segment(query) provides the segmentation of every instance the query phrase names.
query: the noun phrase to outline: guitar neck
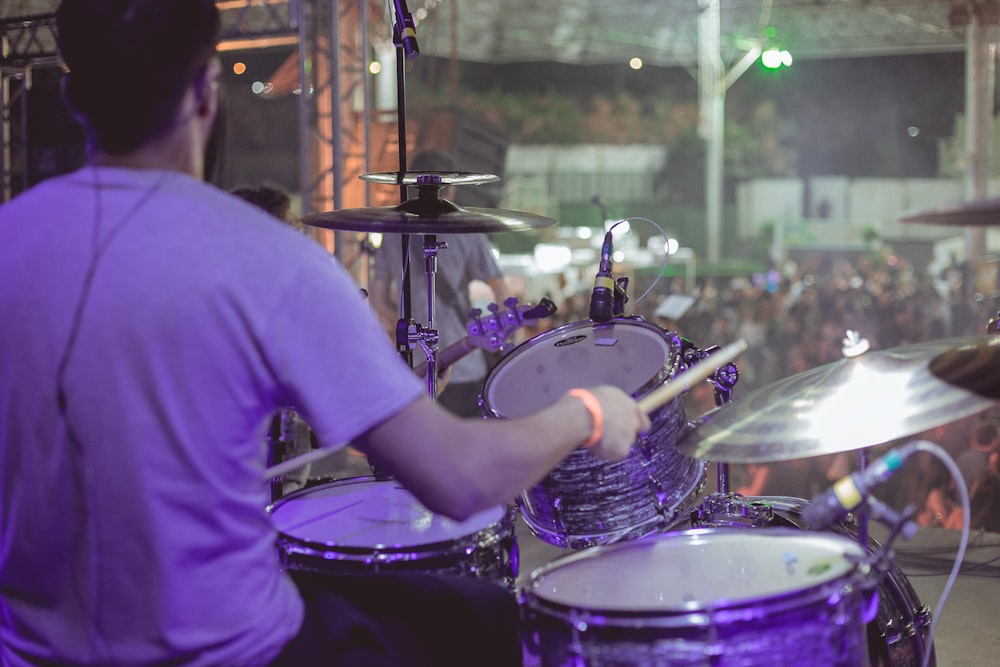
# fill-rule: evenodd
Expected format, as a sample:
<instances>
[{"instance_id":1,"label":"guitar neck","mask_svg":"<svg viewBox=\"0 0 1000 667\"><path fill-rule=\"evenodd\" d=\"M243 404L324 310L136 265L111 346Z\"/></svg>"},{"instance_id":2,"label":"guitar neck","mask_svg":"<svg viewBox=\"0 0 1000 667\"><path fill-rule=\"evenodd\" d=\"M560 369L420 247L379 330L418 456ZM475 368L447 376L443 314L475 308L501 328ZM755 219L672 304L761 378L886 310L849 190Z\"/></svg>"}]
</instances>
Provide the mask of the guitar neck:
<instances>
[{"instance_id":1,"label":"guitar neck","mask_svg":"<svg viewBox=\"0 0 1000 667\"><path fill-rule=\"evenodd\" d=\"M438 351L436 360L437 366L437 371L439 374L478 348L467 335L466 337ZM414 372L421 378L426 377L427 371L427 363L422 363L421 365L414 367Z\"/></svg>"}]
</instances>

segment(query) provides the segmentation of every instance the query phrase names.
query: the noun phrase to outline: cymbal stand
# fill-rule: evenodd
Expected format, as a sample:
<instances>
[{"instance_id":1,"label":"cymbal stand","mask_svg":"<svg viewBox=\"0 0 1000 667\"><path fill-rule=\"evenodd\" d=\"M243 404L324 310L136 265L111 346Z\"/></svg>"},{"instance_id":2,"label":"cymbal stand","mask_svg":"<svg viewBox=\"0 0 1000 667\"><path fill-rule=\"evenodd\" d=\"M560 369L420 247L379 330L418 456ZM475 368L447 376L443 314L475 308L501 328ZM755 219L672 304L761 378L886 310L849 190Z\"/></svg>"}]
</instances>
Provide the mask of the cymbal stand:
<instances>
[{"instance_id":1,"label":"cymbal stand","mask_svg":"<svg viewBox=\"0 0 1000 667\"><path fill-rule=\"evenodd\" d=\"M720 367L708 380L713 386L714 401L717 408L732 401L732 394L739 377L739 371L735 363L729 363ZM718 345L710 346L704 349L699 349L692 345L681 351L685 361L689 366L697 362L708 358L720 349ZM721 494L728 494L730 490L730 483L729 464L725 462L717 462L717 491Z\"/></svg>"},{"instance_id":2,"label":"cymbal stand","mask_svg":"<svg viewBox=\"0 0 1000 667\"><path fill-rule=\"evenodd\" d=\"M434 326L436 315L436 290L437 254L439 250L447 248L447 243L437 241L437 236L432 234L424 235L423 250L427 287L427 302L428 326L419 342L425 354L427 362L427 376L428 390L431 400L437 400L437 354L439 338Z\"/></svg>"},{"instance_id":3,"label":"cymbal stand","mask_svg":"<svg viewBox=\"0 0 1000 667\"><path fill-rule=\"evenodd\" d=\"M866 502L854 511L857 527L857 539L863 548L867 548L869 537L869 512ZM859 471L863 471L870 465L870 455L869 448L862 448L858 453Z\"/></svg>"},{"instance_id":4,"label":"cymbal stand","mask_svg":"<svg viewBox=\"0 0 1000 667\"><path fill-rule=\"evenodd\" d=\"M707 495L700 504L690 511L691 527L696 528L706 526L712 527L725 526L739 527L743 526L762 527L770 525L773 520L773 508L768 504L753 500L732 492L731 487L729 462L716 461L717 473L717 491ZM732 362L718 368L707 380L713 385L715 406L719 407L732 402L734 388L739 378L739 368ZM702 350L693 347L684 351L685 360L690 364L694 361L710 358L711 354L719 350L719 346L711 346Z\"/></svg>"}]
</instances>

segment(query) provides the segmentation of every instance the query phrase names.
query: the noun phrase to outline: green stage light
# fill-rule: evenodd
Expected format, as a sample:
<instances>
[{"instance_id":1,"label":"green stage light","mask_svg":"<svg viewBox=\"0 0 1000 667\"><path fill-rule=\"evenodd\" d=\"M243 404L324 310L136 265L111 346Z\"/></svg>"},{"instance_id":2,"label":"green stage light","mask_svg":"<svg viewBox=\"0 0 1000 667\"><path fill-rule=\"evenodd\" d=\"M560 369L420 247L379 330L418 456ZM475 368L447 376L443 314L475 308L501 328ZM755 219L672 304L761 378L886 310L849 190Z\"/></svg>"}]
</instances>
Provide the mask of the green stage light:
<instances>
[{"instance_id":1,"label":"green stage light","mask_svg":"<svg viewBox=\"0 0 1000 667\"><path fill-rule=\"evenodd\" d=\"M761 64L768 69L778 69L782 67L790 67L793 61L791 54L786 50L775 48L770 48L761 53Z\"/></svg>"}]
</instances>

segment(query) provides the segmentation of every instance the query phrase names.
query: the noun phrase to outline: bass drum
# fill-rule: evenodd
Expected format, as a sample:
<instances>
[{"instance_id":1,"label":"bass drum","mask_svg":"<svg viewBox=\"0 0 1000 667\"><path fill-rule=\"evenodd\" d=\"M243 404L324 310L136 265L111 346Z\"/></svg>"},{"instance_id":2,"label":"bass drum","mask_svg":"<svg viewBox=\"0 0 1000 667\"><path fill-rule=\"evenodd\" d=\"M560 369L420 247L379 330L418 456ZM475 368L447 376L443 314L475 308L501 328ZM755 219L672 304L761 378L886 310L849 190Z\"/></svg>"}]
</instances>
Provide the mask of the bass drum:
<instances>
[{"instance_id":1,"label":"bass drum","mask_svg":"<svg viewBox=\"0 0 1000 667\"><path fill-rule=\"evenodd\" d=\"M930 608L922 603L903 572L894 562L889 561L888 568L877 587L878 597L877 616L867 625L868 667L921 667L924 651L930 630L932 615ZM747 496L714 494L706 497L700 506L692 511L689 516L673 525L670 530L677 531L693 528L792 528L808 530L802 515L809 502L800 498L777 496ZM849 518L836 525L833 531L858 541L857 524ZM881 544L869 536L867 553L872 554L881 548ZM937 665L932 646L928 667Z\"/></svg>"}]
</instances>

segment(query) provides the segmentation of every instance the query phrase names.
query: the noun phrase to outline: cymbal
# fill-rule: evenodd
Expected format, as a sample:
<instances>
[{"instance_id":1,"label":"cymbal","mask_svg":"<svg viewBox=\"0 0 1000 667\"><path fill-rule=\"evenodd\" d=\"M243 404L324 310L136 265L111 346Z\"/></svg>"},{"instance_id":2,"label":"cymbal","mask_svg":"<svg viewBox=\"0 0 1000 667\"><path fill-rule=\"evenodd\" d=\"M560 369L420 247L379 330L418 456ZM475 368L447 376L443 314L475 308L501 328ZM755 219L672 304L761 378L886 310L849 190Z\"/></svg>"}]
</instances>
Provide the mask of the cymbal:
<instances>
[{"instance_id":1,"label":"cymbal","mask_svg":"<svg viewBox=\"0 0 1000 667\"><path fill-rule=\"evenodd\" d=\"M902 217L897 220L902 223L911 223L953 226L985 226L1000 225L1000 198L993 198L966 202L949 207L945 207L909 214Z\"/></svg>"},{"instance_id":2,"label":"cymbal","mask_svg":"<svg viewBox=\"0 0 1000 667\"><path fill-rule=\"evenodd\" d=\"M524 231L546 228L557 224L554 219L537 215L500 209L478 208L473 207L463 208L442 199L435 200L436 204L430 208L418 205L420 199L412 199L393 207L373 207L342 210L305 216L301 221L306 225L328 229L354 231L427 235L433 234L488 233Z\"/></svg>"},{"instance_id":3,"label":"cymbal","mask_svg":"<svg viewBox=\"0 0 1000 667\"><path fill-rule=\"evenodd\" d=\"M501 181L499 176L491 174L481 174L465 172L445 171L421 171L419 172L379 172L362 174L359 178L366 181L380 184L403 185L437 185L441 186L456 185L476 185Z\"/></svg>"},{"instance_id":4,"label":"cymbal","mask_svg":"<svg viewBox=\"0 0 1000 667\"><path fill-rule=\"evenodd\" d=\"M985 336L952 348L933 358L930 363L929 370L934 376L949 384L993 400L1000 400L1000 344L1000 336Z\"/></svg>"},{"instance_id":5,"label":"cymbal","mask_svg":"<svg viewBox=\"0 0 1000 667\"><path fill-rule=\"evenodd\" d=\"M689 457L739 463L773 462L849 451L908 437L981 411L994 404L993 400L944 381L929 370L932 361L956 348L979 347L979 337L965 337L918 344L881 351L870 351L785 378L773 384L750 392L744 397L710 411L693 423L693 427L680 442L677 449ZM986 361L978 361L974 366L982 370ZM995 349L985 356L995 360Z\"/></svg>"}]
</instances>

